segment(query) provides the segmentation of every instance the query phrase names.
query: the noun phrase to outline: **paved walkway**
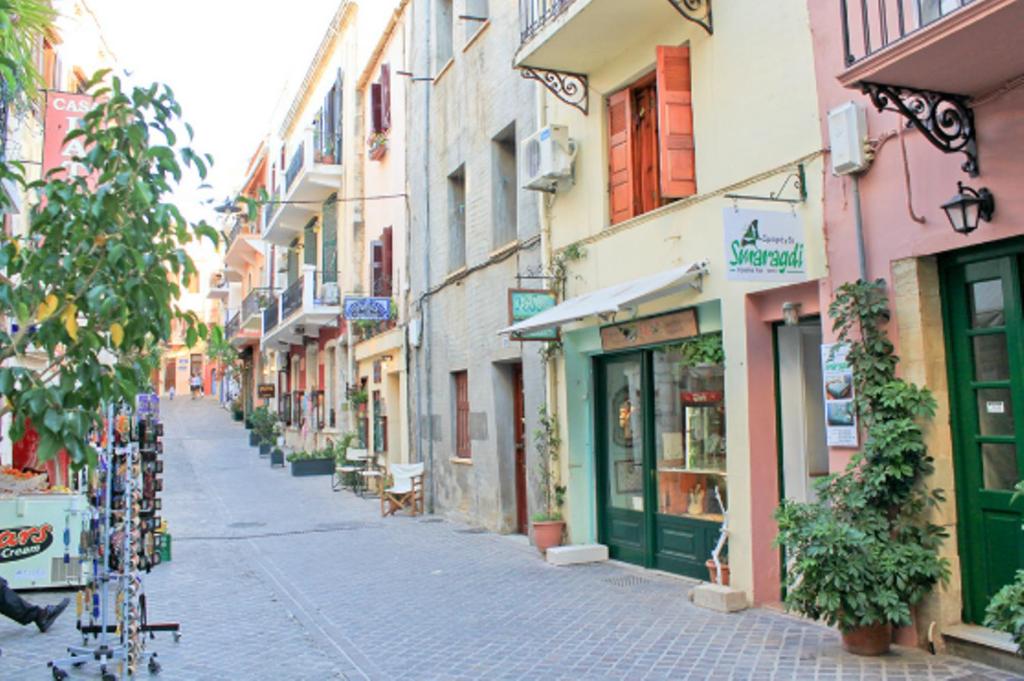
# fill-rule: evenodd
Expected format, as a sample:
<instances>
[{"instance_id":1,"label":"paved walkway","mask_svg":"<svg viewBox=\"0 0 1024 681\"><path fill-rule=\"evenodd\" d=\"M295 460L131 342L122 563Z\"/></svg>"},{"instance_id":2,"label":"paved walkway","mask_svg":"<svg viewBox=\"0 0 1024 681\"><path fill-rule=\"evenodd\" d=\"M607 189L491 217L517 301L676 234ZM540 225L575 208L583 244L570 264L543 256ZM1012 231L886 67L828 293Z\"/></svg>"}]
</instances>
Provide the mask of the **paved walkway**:
<instances>
[{"instance_id":1,"label":"paved walkway","mask_svg":"<svg viewBox=\"0 0 1024 681\"><path fill-rule=\"evenodd\" d=\"M1013 678L980 665L903 648L879 660L843 654L834 631L803 620L759 609L726 616L693 607L686 596L693 583L613 563L565 568L548 567L523 540L486 533L433 517L381 519L376 501L330 491L327 477L294 478L248 448L245 431L212 403L181 400L164 404L167 424L164 511L174 536L173 561L157 568L146 580L152 620L181 620L184 636L179 644L164 635L149 644L163 660L162 679L200 680L385 679L768 679L989 680ZM46 634L0 621L0 679L50 679L45 662L76 640L71 613ZM60 594L32 594L38 602L55 602Z\"/></svg>"}]
</instances>

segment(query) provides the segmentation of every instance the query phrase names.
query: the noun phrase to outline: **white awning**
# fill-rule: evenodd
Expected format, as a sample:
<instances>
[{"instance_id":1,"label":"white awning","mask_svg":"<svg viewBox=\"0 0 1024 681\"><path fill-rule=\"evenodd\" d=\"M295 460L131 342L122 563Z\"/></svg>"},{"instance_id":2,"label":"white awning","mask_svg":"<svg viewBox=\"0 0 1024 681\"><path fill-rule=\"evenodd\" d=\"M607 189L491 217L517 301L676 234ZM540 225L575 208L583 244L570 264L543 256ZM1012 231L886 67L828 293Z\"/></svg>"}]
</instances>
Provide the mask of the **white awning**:
<instances>
[{"instance_id":1,"label":"white awning","mask_svg":"<svg viewBox=\"0 0 1024 681\"><path fill-rule=\"evenodd\" d=\"M706 262L696 262L569 299L543 312L500 331L499 334L526 333L554 327L595 315L609 315L651 300L681 292L688 288L700 288L699 280L708 271Z\"/></svg>"}]
</instances>

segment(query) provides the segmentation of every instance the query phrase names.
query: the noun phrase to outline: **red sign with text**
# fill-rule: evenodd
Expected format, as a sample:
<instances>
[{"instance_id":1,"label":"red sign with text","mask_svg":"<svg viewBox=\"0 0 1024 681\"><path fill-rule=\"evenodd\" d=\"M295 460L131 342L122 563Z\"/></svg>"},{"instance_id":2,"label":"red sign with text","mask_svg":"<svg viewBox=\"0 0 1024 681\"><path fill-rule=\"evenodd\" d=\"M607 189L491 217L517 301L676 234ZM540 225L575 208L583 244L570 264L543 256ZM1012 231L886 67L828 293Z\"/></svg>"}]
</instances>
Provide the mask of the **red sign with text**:
<instances>
[{"instance_id":1,"label":"red sign with text","mask_svg":"<svg viewBox=\"0 0 1024 681\"><path fill-rule=\"evenodd\" d=\"M44 121L44 147L42 163L42 170L44 178L51 169L62 168L72 178L86 175L85 167L74 159L85 155L84 137L78 137L65 144L65 138L68 133L82 125L82 118L94 105L94 99L90 95L48 91L46 95L46 105ZM55 177L64 177L64 173L57 173ZM95 184L94 176L90 184Z\"/></svg>"}]
</instances>

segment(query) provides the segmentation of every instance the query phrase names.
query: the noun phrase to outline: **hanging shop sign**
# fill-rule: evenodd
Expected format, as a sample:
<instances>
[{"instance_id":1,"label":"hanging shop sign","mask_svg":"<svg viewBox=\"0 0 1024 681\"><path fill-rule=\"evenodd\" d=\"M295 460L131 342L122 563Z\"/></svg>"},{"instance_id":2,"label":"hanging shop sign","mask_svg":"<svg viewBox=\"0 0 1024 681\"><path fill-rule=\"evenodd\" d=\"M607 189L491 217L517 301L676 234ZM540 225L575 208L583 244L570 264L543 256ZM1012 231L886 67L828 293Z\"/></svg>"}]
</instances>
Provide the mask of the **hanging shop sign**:
<instances>
[{"instance_id":1,"label":"hanging shop sign","mask_svg":"<svg viewBox=\"0 0 1024 681\"><path fill-rule=\"evenodd\" d=\"M723 210L725 255L727 266L727 279L734 280L785 282L805 281L807 277L806 256L803 226L799 216L792 212L788 212L726 208Z\"/></svg>"},{"instance_id":2,"label":"hanging shop sign","mask_svg":"<svg viewBox=\"0 0 1024 681\"><path fill-rule=\"evenodd\" d=\"M823 376L823 388L826 422L827 446L858 448L858 429L856 411L854 401L854 387L852 366L848 362L849 347L844 344L822 344L821 349Z\"/></svg>"},{"instance_id":3,"label":"hanging shop sign","mask_svg":"<svg viewBox=\"0 0 1024 681\"><path fill-rule=\"evenodd\" d=\"M699 335L699 327L695 308L688 308L680 311L602 327L600 331L602 348L606 352L645 346L680 340Z\"/></svg>"},{"instance_id":4,"label":"hanging shop sign","mask_svg":"<svg viewBox=\"0 0 1024 681\"><path fill-rule=\"evenodd\" d=\"M257 394L259 398L275 398L275 385L272 383L260 383L257 388Z\"/></svg>"},{"instance_id":5,"label":"hanging shop sign","mask_svg":"<svg viewBox=\"0 0 1024 681\"><path fill-rule=\"evenodd\" d=\"M510 326L528 319L554 307L557 303L557 296L554 292L544 289L510 289L508 293L509 322ZM530 332L510 334L510 339L516 341L555 341L559 339L559 330L554 328Z\"/></svg>"},{"instance_id":6,"label":"hanging shop sign","mask_svg":"<svg viewBox=\"0 0 1024 681\"><path fill-rule=\"evenodd\" d=\"M344 316L347 321L386 321L391 319L391 299L386 297L366 297L346 296L344 300Z\"/></svg>"},{"instance_id":7,"label":"hanging shop sign","mask_svg":"<svg viewBox=\"0 0 1024 681\"><path fill-rule=\"evenodd\" d=\"M52 91L47 91L44 121L44 145L42 163L43 176L53 169L64 168L60 176L79 177L87 176L85 166L74 159L86 156L84 137L80 136L65 143L65 137L71 131L82 126L82 118L94 107L94 99L89 95ZM96 175L89 178L90 185L95 185Z\"/></svg>"}]
</instances>

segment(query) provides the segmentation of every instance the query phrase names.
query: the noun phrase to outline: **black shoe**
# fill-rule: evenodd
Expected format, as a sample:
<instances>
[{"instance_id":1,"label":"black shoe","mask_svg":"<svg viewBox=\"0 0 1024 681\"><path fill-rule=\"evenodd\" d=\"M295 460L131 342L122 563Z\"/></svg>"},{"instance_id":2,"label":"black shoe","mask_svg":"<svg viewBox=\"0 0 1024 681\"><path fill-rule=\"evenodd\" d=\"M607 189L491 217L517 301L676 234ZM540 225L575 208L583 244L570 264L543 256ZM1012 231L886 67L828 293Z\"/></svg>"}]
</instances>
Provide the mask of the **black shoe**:
<instances>
[{"instance_id":1,"label":"black shoe","mask_svg":"<svg viewBox=\"0 0 1024 681\"><path fill-rule=\"evenodd\" d=\"M38 628L40 632L46 632L67 607L70 602L70 598L64 598L59 604L52 606L46 606L42 611L36 622Z\"/></svg>"}]
</instances>

